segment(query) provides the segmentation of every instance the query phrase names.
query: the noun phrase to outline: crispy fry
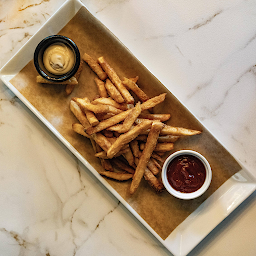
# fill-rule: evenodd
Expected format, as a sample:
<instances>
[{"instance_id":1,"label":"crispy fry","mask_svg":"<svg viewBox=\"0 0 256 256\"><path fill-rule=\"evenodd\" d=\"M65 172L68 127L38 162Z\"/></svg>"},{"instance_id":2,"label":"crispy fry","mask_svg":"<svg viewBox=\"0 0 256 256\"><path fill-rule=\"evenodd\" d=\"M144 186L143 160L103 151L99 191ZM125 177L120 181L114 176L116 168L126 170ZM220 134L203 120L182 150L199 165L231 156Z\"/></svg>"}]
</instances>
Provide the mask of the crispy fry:
<instances>
[{"instance_id":1,"label":"crispy fry","mask_svg":"<svg viewBox=\"0 0 256 256\"><path fill-rule=\"evenodd\" d=\"M172 143L177 141L180 137L181 136L170 135L166 135L164 136L159 136L158 138L158 142L161 143L172 142Z\"/></svg>"},{"instance_id":2,"label":"crispy fry","mask_svg":"<svg viewBox=\"0 0 256 256\"><path fill-rule=\"evenodd\" d=\"M142 103L141 106L141 111L143 111L151 108L159 104L165 100L166 94L167 93L162 93L164 94L161 94L148 100L147 101Z\"/></svg>"},{"instance_id":3,"label":"crispy fry","mask_svg":"<svg viewBox=\"0 0 256 256\"><path fill-rule=\"evenodd\" d=\"M108 64L104 58L105 57L100 57L99 56L98 61L103 69L105 71L112 82L114 84L121 94L126 102L129 103L134 103L134 99L129 92L126 87L125 87L120 79L112 67Z\"/></svg>"},{"instance_id":4,"label":"crispy fry","mask_svg":"<svg viewBox=\"0 0 256 256\"><path fill-rule=\"evenodd\" d=\"M138 102L135 107L136 108L131 109L131 111L127 117L125 119L123 123L123 124L113 126L108 128L108 129L112 131L116 131L120 133L124 133L130 130L134 122L137 118L141 112L141 107L140 102Z\"/></svg>"},{"instance_id":5,"label":"crispy fry","mask_svg":"<svg viewBox=\"0 0 256 256\"><path fill-rule=\"evenodd\" d=\"M96 126L99 122L99 120L98 120L93 112L85 109L83 109L84 112L91 126Z\"/></svg>"},{"instance_id":6,"label":"crispy fry","mask_svg":"<svg viewBox=\"0 0 256 256\"><path fill-rule=\"evenodd\" d=\"M100 172L100 174L109 178L111 178L119 181L123 181L131 179L133 176L134 175L126 172L124 173L113 172L111 171L103 171L105 172Z\"/></svg>"},{"instance_id":7,"label":"crispy fry","mask_svg":"<svg viewBox=\"0 0 256 256\"><path fill-rule=\"evenodd\" d=\"M118 103L123 103L125 101L123 97L116 87L114 85L109 79L107 79L105 85L107 91L111 98L115 100Z\"/></svg>"},{"instance_id":8,"label":"crispy fry","mask_svg":"<svg viewBox=\"0 0 256 256\"><path fill-rule=\"evenodd\" d=\"M124 153L123 156L127 161L128 162L130 166L134 166L134 156L130 148L129 144L128 143L128 148L127 152Z\"/></svg>"},{"instance_id":9,"label":"crispy fry","mask_svg":"<svg viewBox=\"0 0 256 256\"><path fill-rule=\"evenodd\" d=\"M90 100L86 97L82 98L78 98L76 97L74 98L73 98L79 105L82 109L83 110L87 110L91 111L95 113L107 113L109 111L109 107L105 105L100 104L96 105L90 103Z\"/></svg>"},{"instance_id":10,"label":"crispy fry","mask_svg":"<svg viewBox=\"0 0 256 256\"><path fill-rule=\"evenodd\" d=\"M84 131L84 127L83 125L78 123L74 123L73 125L72 123L72 128L75 132L88 138L90 138L90 136Z\"/></svg>"},{"instance_id":11,"label":"crispy fry","mask_svg":"<svg viewBox=\"0 0 256 256\"><path fill-rule=\"evenodd\" d=\"M158 180L151 171L147 168L146 168L144 173L144 177L145 179L154 190L158 193L163 191L164 189L163 183Z\"/></svg>"},{"instance_id":12,"label":"crispy fry","mask_svg":"<svg viewBox=\"0 0 256 256\"><path fill-rule=\"evenodd\" d=\"M144 102L148 100L149 98L144 91L140 89L136 83L130 79L126 78L124 78L123 84L128 88L133 91L142 102Z\"/></svg>"},{"instance_id":13,"label":"crispy fry","mask_svg":"<svg viewBox=\"0 0 256 256\"><path fill-rule=\"evenodd\" d=\"M157 139L162 128L163 128L163 124L160 122L154 122L149 133L147 141L144 149L140 158L134 174L130 189L130 194L134 194L138 187L144 174L149 160L155 148L157 143Z\"/></svg>"},{"instance_id":14,"label":"crispy fry","mask_svg":"<svg viewBox=\"0 0 256 256\"><path fill-rule=\"evenodd\" d=\"M108 157L111 158L115 156L123 146L131 141L137 137L140 133L142 131L149 128L151 126L151 122L147 120L136 126L132 129L126 133L120 135L117 139L112 145L109 149L107 153Z\"/></svg>"},{"instance_id":15,"label":"crispy fry","mask_svg":"<svg viewBox=\"0 0 256 256\"><path fill-rule=\"evenodd\" d=\"M123 111L113 106L109 105L108 108L109 106L109 113L118 114L122 112Z\"/></svg>"},{"instance_id":16,"label":"crispy fry","mask_svg":"<svg viewBox=\"0 0 256 256\"><path fill-rule=\"evenodd\" d=\"M60 85L77 85L78 83L77 79L74 76L67 80L62 82L52 82L48 80L45 79L39 75L36 78L36 82L39 83L47 84Z\"/></svg>"},{"instance_id":17,"label":"crispy fry","mask_svg":"<svg viewBox=\"0 0 256 256\"><path fill-rule=\"evenodd\" d=\"M158 174L160 170L150 158L147 165L147 168L155 175L157 175Z\"/></svg>"},{"instance_id":18,"label":"crispy fry","mask_svg":"<svg viewBox=\"0 0 256 256\"><path fill-rule=\"evenodd\" d=\"M107 75L103 70L96 60L91 57L91 56L86 53L85 52L83 56L82 57L82 58L90 67L98 76L101 80L105 80L107 77Z\"/></svg>"},{"instance_id":19,"label":"crispy fry","mask_svg":"<svg viewBox=\"0 0 256 256\"><path fill-rule=\"evenodd\" d=\"M169 151L173 149L174 145L173 143L158 143L155 148L154 151L157 152L164 152ZM145 146L144 142L143 144L142 142L140 145L140 150L144 150Z\"/></svg>"},{"instance_id":20,"label":"crispy fry","mask_svg":"<svg viewBox=\"0 0 256 256\"><path fill-rule=\"evenodd\" d=\"M140 118L154 120L158 120L162 122L169 120L171 116L170 114L153 114L145 113L141 113L139 117Z\"/></svg>"},{"instance_id":21,"label":"crispy fry","mask_svg":"<svg viewBox=\"0 0 256 256\"><path fill-rule=\"evenodd\" d=\"M94 79L97 86L97 87L100 97L106 98L108 97L107 90L106 90L104 81L100 80L98 77L94 77L96 78Z\"/></svg>"},{"instance_id":22,"label":"crispy fry","mask_svg":"<svg viewBox=\"0 0 256 256\"><path fill-rule=\"evenodd\" d=\"M90 127L91 126L86 116L81 109L77 103L73 100L71 100L70 103L70 109L72 112L80 122L83 126L86 129Z\"/></svg>"},{"instance_id":23,"label":"crispy fry","mask_svg":"<svg viewBox=\"0 0 256 256\"><path fill-rule=\"evenodd\" d=\"M140 152L137 137L136 139L130 142L130 146L134 156L137 158L141 157L140 156Z\"/></svg>"},{"instance_id":24,"label":"crispy fry","mask_svg":"<svg viewBox=\"0 0 256 256\"><path fill-rule=\"evenodd\" d=\"M201 133L201 131L189 129L184 128L180 127L174 127L169 125L165 125L161 132L161 135L168 135L185 136L189 136L196 135Z\"/></svg>"},{"instance_id":25,"label":"crispy fry","mask_svg":"<svg viewBox=\"0 0 256 256\"><path fill-rule=\"evenodd\" d=\"M94 103L98 103L100 104L112 106L118 109L123 110L127 110L127 105L128 104L124 103L121 104L117 102L111 98L110 97L106 98L100 97L102 98L98 98L96 99L92 102L90 103L96 104Z\"/></svg>"}]
</instances>

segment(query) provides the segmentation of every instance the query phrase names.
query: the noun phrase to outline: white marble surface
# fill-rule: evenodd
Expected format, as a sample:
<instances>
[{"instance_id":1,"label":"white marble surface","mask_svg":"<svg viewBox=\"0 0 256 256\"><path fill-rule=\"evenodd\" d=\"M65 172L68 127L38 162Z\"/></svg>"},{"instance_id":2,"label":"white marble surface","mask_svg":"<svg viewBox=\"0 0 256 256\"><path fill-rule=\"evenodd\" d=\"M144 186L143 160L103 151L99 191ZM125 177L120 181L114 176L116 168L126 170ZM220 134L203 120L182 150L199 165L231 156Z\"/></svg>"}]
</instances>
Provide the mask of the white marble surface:
<instances>
[{"instance_id":1,"label":"white marble surface","mask_svg":"<svg viewBox=\"0 0 256 256\"><path fill-rule=\"evenodd\" d=\"M243 1L239 0L214 1L206 0L184 1L122 0L82 0L88 9L112 31L156 77L168 87L227 148L238 159L246 166L250 173L256 177L256 12L256 1L252 0ZM0 256L36 256L125 255L153 255L166 256L171 254L145 229L130 214L71 154L39 120L1 82L0 87L0 250ZM0 68L4 65L31 37L62 4L64 0L0 0ZM206 237L189 255L213 256L218 255L256 255L256 193L254 193L223 222Z\"/></svg>"}]
</instances>

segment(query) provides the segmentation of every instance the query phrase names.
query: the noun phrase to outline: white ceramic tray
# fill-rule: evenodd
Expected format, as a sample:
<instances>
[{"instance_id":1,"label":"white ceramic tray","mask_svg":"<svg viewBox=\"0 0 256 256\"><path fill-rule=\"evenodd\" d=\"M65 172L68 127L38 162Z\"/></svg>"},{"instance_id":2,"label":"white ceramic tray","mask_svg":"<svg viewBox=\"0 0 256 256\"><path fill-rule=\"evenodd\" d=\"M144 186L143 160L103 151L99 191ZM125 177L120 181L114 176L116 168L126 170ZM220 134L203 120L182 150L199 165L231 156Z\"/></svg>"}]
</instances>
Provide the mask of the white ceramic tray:
<instances>
[{"instance_id":1,"label":"white ceramic tray","mask_svg":"<svg viewBox=\"0 0 256 256\"><path fill-rule=\"evenodd\" d=\"M164 240L143 220L140 216L98 173L59 133L45 118L42 114L37 111L32 105L9 81L33 58L34 49L40 40L49 35L58 33L77 12L83 5L79 0L67 0L41 28L17 53L0 71L0 78L8 87L60 140L100 181L104 186L110 190L113 194L160 242L173 254L179 256L187 254L201 241L222 221L238 206L251 194L256 190L256 182L243 167L239 172L234 175L226 182L195 211L184 221Z\"/></svg>"}]
</instances>

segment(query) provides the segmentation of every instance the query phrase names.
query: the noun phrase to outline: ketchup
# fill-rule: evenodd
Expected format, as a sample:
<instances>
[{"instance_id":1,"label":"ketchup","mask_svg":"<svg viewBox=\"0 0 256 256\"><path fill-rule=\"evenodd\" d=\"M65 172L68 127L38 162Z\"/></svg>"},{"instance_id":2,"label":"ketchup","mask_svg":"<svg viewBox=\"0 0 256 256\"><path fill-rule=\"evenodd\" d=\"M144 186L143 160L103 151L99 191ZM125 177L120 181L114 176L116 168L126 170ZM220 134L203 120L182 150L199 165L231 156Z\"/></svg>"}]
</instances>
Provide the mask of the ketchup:
<instances>
[{"instance_id":1,"label":"ketchup","mask_svg":"<svg viewBox=\"0 0 256 256\"><path fill-rule=\"evenodd\" d=\"M167 179L171 186L176 190L181 192L190 193L195 191L199 189L203 184L205 180L206 176L206 170L204 164L196 157L192 155L181 155L183 156L178 156L172 160L169 164L167 168Z\"/></svg>"}]
</instances>

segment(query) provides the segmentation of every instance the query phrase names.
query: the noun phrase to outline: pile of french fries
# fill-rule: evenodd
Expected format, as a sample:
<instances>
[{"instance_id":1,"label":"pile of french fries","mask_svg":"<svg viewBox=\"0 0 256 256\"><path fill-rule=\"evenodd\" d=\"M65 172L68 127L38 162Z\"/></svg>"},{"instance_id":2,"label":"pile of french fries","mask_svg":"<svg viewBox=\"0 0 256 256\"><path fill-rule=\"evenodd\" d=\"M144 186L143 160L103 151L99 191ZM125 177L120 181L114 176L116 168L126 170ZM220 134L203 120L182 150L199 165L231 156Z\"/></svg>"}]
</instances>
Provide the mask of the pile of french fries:
<instances>
[{"instance_id":1,"label":"pile of french fries","mask_svg":"<svg viewBox=\"0 0 256 256\"><path fill-rule=\"evenodd\" d=\"M96 60L84 52L83 59L96 74L95 81L98 91L99 96L95 99L73 97L70 103L70 109L79 122L72 125L72 129L77 133L82 135L90 139L93 147L95 156L99 158L104 170L99 173L106 177L120 181L131 180L130 193L134 194L138 188L143 178L147 181L150 186L157 192L161 192L164 188L159 175L163 161L162 155L173 149L175 141L182 136L200 135L201 131L166 125L164 122L170 118L170 114L156 114L152 113L154 107L165 100L166 94L164 93L151 98L137 85L138 77L132 78L124 78L122 81L115 71L103 57L100 57Z\"/></svg>"}]
</instances>

